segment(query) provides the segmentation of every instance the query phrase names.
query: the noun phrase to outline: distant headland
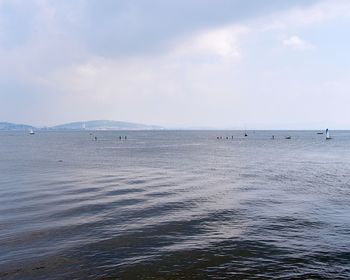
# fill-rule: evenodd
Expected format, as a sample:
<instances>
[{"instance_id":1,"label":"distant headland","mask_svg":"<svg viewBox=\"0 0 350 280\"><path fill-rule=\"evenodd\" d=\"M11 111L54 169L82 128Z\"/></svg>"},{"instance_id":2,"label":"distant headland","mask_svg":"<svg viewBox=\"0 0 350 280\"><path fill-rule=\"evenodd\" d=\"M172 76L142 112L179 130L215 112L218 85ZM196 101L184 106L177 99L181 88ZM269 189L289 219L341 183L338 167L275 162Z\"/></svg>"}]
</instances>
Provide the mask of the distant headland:
<instances>
[{"instance_id":1,"label":"distant headland","mask_svg":"<svg viewBox=\"0 0 350 280\"><path fill-rule=\"evenodd\" d=\"M57 131L68 130L77 130L75 131L84 130L163 130L164 128L159 126L151 125L147 125L143 124L126 122L109 120L93 120L91 121L84 121L68 123L49 127L37 127L25 124L20 124L5 122L0 122L0 131L27 131L32 129L35 130L53 130Z\"/></svg>"}]
</instances>

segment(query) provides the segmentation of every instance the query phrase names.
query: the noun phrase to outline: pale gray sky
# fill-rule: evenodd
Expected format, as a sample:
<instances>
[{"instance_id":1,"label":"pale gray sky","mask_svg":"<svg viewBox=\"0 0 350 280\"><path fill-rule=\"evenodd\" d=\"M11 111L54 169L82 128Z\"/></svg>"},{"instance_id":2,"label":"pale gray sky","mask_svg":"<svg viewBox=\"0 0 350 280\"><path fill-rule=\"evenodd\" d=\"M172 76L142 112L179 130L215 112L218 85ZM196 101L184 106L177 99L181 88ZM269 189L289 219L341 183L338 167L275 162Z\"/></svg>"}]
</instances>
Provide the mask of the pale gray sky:
<instances>
[{"instance_id":1,"label":"pale gray sky","mask_svg":"<svg viewBox=\"0 0 350 280\"><path fill-rule=\"evenodd\" d=\"M350 1L346 0L264 0L151 0L147 1L119 0L84 1L16 0L0 0L0 121L27 123L37 125L50 125L73 121L99 119L110 119L174 127L207 126L221 128L281 129L310 128L350 128L350 116L348 112L350 80Z\"/></svg>"}]
</instances>

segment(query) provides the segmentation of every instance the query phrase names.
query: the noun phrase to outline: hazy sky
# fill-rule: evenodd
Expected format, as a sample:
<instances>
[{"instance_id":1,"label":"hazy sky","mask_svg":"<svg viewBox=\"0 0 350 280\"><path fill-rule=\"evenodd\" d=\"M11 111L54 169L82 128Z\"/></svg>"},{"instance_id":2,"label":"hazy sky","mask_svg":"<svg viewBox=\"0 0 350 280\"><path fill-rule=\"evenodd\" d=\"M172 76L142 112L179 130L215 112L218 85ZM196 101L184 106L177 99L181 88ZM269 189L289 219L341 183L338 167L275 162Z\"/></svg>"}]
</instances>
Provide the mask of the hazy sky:
<instances>
[{"instance_id":1,"label":"hazy sky","mask_svg":"<svg viewBox=\"0 0 350 280\"><path fill-rule=\"evenodd\" d=\"M190 127L197 126L256 129L263 128L350 128L350 0L249 0L75 0L0 0L0 121L27 123L38 125L51 125L65 122L96 119L109 119L176 127L183 126Z\"/></svg>"}]
</instances>

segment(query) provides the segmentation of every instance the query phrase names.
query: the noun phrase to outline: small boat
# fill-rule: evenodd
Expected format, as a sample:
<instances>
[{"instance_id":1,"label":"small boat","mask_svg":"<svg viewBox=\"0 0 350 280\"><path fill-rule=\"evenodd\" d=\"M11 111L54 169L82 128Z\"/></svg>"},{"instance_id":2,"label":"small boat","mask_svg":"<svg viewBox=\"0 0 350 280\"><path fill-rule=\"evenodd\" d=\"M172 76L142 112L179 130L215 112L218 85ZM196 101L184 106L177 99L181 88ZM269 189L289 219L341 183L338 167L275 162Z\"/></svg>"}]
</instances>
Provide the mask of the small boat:
<instances>
[{"instance_id":1,"label":"small boat","mask_svg":"<svg viewBox=\"0 0 350 280\"><path fill-rule=\"evenodd\" d=\"M246 132L244 136L247 137L248 135Z\"/></svg>"},{"instance_id":2,"label":"small boat","mask_svg":"<svg viewBox=\"0 0 350 280\"><path fill-rule=\"evenodd\" d=\"M287 137L284 138L286 139L291 139L291 136L287 136Z\"/></svg>"},{"instance_id":3,"label":"small boat","mask_svg":"<svg viewBox=\"0 0 350 280\"><path fill-rule=\"evenodd\" d=\"M321 132L317 132L318 135L323 135L325 133Z\"/></svg>"},{"instance_id":4,"label":"small boat","mask_svg":"<svg viewBox=\"0 0 350 280\"><path fill-rule=\"evenodd\" d=\"M326 140L328 140L332 139L330 136L330 134L328 128L326 130Z\"/></svg>"},{"instance_id":5,"label":"small boat","mask_svg":"<svg viewBox=\"0 0 350 280\"><path fill-rule=\"evenodd\" d=\"M30 129L29 133L30 135L34 135L36 133L32 130L34 129Z\"/></svg>"}]
</instances>

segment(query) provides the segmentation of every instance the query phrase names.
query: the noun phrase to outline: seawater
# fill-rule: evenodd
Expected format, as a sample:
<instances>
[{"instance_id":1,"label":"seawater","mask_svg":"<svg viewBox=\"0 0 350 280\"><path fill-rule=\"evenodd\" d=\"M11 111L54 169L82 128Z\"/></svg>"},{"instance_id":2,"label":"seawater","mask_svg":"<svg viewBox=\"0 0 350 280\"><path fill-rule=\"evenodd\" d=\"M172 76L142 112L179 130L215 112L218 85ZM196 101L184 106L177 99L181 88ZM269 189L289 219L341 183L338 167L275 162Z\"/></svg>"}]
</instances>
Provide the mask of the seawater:
<instances>
[{"instance_id":1,"label":"seawater","mask_svg":"<svg viewBox=\"0 0 350 280\"><path fill-rule=\"evenodd\" d=\"M21 132L0 132L0 279L272 279L350 279L350 131L331 131L333 139L328 141L314 131L248 131L248 137L241 131L167 131L61 132L39 131L34 135ZM127 140L119 140L119 136L127 136ZM291 140L285 139L290 134Z\"/></svg>"}]
</instances>

